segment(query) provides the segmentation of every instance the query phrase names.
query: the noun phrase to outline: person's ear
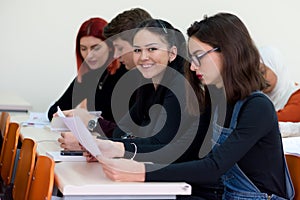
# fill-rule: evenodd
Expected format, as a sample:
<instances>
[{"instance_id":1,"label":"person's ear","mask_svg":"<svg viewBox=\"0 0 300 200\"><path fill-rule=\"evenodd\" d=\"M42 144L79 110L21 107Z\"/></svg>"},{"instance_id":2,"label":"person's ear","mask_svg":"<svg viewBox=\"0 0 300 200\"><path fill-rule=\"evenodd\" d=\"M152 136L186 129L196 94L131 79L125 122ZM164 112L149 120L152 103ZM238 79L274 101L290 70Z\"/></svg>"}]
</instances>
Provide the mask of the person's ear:
<instances>
[{"instance_id":1,"label":"person's ear","mask_svg":"<svg viewBox=\"0 0 300 200\"><path fill-rule=\"evenodd\" d=\"M174 59L175 61L175 59L177 56L177 47L176 46L172 46L169 51L169 62L172 62Z\"/></svg>"}]
</instances>

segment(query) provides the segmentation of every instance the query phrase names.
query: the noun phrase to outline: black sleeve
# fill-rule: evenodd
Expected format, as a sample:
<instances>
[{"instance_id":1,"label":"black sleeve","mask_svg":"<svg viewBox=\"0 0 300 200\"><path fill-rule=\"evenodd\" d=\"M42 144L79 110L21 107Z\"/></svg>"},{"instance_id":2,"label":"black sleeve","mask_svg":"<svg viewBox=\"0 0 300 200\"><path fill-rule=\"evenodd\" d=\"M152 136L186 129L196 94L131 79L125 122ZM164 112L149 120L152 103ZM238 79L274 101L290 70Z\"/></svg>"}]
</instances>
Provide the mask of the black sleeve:
<instances>
[{"instance_id":1,"label":"black sleeve","mask_svg":"<svg viewBox=\"0 0 300 200\"><path fill-rule=\"evenodd\" d=\"M176 96L171 92L167 91L165 95L164 100L162 106L165 109L158 109L158 111L154 111L154 113L151 117L151 123L153 123L153 126L149 125L149 129L145 128L145 132L149 131L148 132L150 136L148 138L148 134L144 135L143 131L137 130L138 134L133 133L133 135L140 135L142 136L135 139L129 142L134 142L139 145L146 145L167 144L175 137L179 130L179 126L183 123L182 120L184 113L181 113L180 105Z\"/></svg>"},{"instance_id":2,"label":"black sleeve","mask_svg":"<svg viewBox=\"0 0 300 200\"><path fill-rule=\"evenodd\" d=\"M199 150L203 141L203 139L206 133L206 129L202 130L198 129L199 127L199 121L198 117L190 117L188 122L184 122L187 126L183 127L182 133L179 133L170 143L166 144L153 144L155 145L147 144L137 144L137 153L134 159L140 161L148 161L156 163L168 163L181 162L198 159ZM133 149L132 150L132 146L127 140L124 144L126 151L130 154L125 154L125 157L129 158ZM131 142L135 142L132 139Z\"/></svg>"},{"instance_id":3,"label":"black sleeve","mask_svg":"<svg viewBox=\"0 0 300 200\"><path fill-rule=\"evenodd\" d=\"M125 155L126 158L130 158L134 149L132 147L131 143L137 144L137 155L135 156L135 160L144 161L149 161L157 163L166 163L183 162L191 160L195 160L199 158L199 152L207 132L210 119L210 109L205 112L199 117L189 115L186 113L182 114L183 121L181 123L186 124L181 127L177 134L171 142L167 144L155 144L139 143L140 140L147 140L145 139L131 139L121 140L124 144L126 152Z\"/></svg>"},{"instance_id":4,"label":"black sleeve","mask_svg":"<svg viewBox=\"0 0 300 200\"><path fill-rule=\"evenodd\" d=\"M177 98L174 93L169 90L167 90L165 94L162 106L165 109L158 109L158 111L154 111L152 116L151 116L153 125L147 125L152 128L141 130L144 128L141 124L145 123L142 118L137 115L138 111L138 102L132 106L129 113L126 114L118 123L119 127L115 130L113 134L114 138L119 138L122 136L127 134L137 136L136 138L127 140L126 142L133 142L139 145L152 145L167 144L173 139L177 132L181 121L182 115L179 102ZM180 96L184 97L184 92L181 92ZM132 124L133 121L136 124Z\"/></svg>"},{"instance_id":5,"label":"black sleeve","mask_svg":"<svg viewBox=\"0 0 300 200\"><path fill-rule=\"evenodd\" d=\"M137 120L139 120L136 113L137 113L137 104L135 103L125 115L117 124L118 124L114 130L113 133L113 138L119 141L119 139L123 136L130 135L134 135L133 130L134 129L130 127L130 121L132 120L137 123L139 123L141 122Z\"/></svg>"},{"instance_id":6,"label":"black sleeve","mask_svg":"<svg viewBox=\"0 0 300 200\"><path fill-rule=\"evenodd\" d=\"M67 89L59 99L49 108L48 113L48 117L50 121L52 120L53 116L53 114L57 112L57 106L58 106L62 109L60 110L65 110L72 109L72 100L73 90L74 84L76 80L76 77L71 83Z\"/></svg>"},{"instance_id":7,"label":"black sleeve","mask_svg":"<svg viewBox=\"0 0 300 200\"><path fill-rule=\"evenodd\" d=\"M155 118L156 122L154 128L150 130L158 133L149 137L148 137L119 140L124 143L126 152L132 153L133 149L131 143L135 143L137 146L137 150L138 154L136 155L135 160L156 162L163 163L175 162L194 159L198 158L198 153L204 137L207 131L207 125L209 121L209 118L205 120L204 119L200 121L198 115L197 117L189 115L185 109L186 101L185 89L182 89L183 85L181 80L174 79L173 89L167 90L164 96L163 106L164 108ZM130 128L128 132L131 132Z\"/></svg>"},{"instance_id":8,"label":"black sleeve","mask_svg":"<svg viewBox=\"0 0 300 200\"><path fill-rule=\"evenodd\" d=\"M200 149L201 147L207 132L210 118L210 112L208 111L203 113L200 117L192 116L188 115L183 123L187 126L182 127L182 133L177 135L175 139L167 145L165 144L137 144L137 155L135 156L135 160L142 161L150 161L156 163L169 163L184 162L192 160L197 160L199 157ZM134 142L137 140L127 139L125 140L121 140L124 144L126 150L124 158L131 158L134 149L130 142L136 143Z\"/></svg>"},{"instance_id":9,"label":"black sleeve","mask_svg":"<svg viewBox=\"0 0 300 200\"><path fill-rule=\"evenodd\" d=\"M116 127L116 126L115 122L110 121L100 118L98 120L98 124L95 129L96 132L100 133L100 135L105 136L107 138L111 138L114 130Z\"/></svg>"},{"instance_id":10,"label":"black sleeve","mask_svg":"<svg viewBox=\"0 0 300 200\"><path fill-rule=\"evenodd\" d=\"M89 98L88 96L88 92L90 88L88 86L87 81L79 82L78 83L77 78L74 78L74 79L69 86L62 96L52 105L48 111L48 117L51 122L51 118L52 119L54 113L57 112L57 106L59 106L61 110L67 110L75 108L78 104L82 102L85 98Z\"/></svg>"},{"instance_id":11,"label":"black sleeve","mask_svg":"<svg viewBox=\"0 0 300 200\"><path fill-rule=\"evenodd\" d=\"M258 162L262 162L262 165L269 166L269 160L265 159L266 155L264 149L270 148L266 145L261 146L260 142L274 127L277 122L276 114L273 106L271 102L265 98L258 97L260 98L254 98L245 103L241 109L236 129L231 134L224 143L217 147L205 157L199 160L173 164L163 167L159 165L146 165L146 181L185 181L191 183L203 184L203 185L216 182L222 174L232 167L236 163L240 162L244 159L247 159L247 165L252 167ZM280 149L280 144L274 142L273 144L267 144L275 148ZM257 160L257 151L262 154L261 160ZM274 135L270 134L271 138L275 138ZM272 152L266 152L270 154ZM266 144L271 142L268 141Z\"/></svg>"}]
</instances>

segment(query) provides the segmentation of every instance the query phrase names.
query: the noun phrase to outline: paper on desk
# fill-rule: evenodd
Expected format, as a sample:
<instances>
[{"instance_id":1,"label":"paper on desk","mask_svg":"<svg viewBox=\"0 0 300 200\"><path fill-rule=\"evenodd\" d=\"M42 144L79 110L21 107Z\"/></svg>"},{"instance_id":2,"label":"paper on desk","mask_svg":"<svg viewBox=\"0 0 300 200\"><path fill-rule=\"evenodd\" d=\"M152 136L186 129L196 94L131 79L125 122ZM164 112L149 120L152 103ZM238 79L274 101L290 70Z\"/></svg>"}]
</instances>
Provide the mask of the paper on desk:
<instances>
[{"instance_id":1,"label":"paper on desk","mask_svg":"<svg viewBox=\"0 0 300 200\"><path fill-rule=\"evenodd\" d=\"M300 136L300 122L279 122L279 125L282 137L295 137Z\"/></svg>"},{"instance_id":2,"label":"paper on desk","mask_svg":"<svg viewBox=\"0 0 300 200\"><path fill-rule=\"evenodd\" d=\"M62 118L65 124L74 135L82 146L88 151L95 157L99 155L101 155L100 149L98 147L93 137L89 131L85 126L82 121L78 116L70 117L66 117L59 107L57 109L58 116Z\"/></svg>"},{"instance_id":3,"label":"paper on desk","mask_svg":"<svg viewBox=\"0 0 300 200\"><path fill-rule=\"evenodd\" d=\"M287 153L292 154L296 154L300 155L300 137L288 137L286 138L282 138L284 152Z\"/></svg>"},{"instance_id":4,"label":"paper on desk","mask_svg":"<svg viewBox=\"0 0 300 200\"><path fill-rule=\"evenodd\" d=\"M46 115L46 113L36 112L30 112L29 119L27 121L23 122L22 121L22 126L31 126L44 127L45 125L49 125L50 123Z\"/></svg>"}]
</instances>

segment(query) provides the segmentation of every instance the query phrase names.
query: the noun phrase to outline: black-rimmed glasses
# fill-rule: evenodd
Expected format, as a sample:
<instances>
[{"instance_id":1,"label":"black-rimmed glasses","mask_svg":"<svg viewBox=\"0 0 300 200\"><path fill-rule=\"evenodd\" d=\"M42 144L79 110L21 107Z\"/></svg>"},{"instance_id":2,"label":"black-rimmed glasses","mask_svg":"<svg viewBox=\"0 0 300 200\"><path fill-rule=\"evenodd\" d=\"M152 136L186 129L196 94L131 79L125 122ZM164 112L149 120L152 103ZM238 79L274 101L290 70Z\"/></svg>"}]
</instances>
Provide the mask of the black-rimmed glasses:
<instances>
[{"instance_id":1,"label":"black-rimmed glasses","mask_svg":"<svg viewBox=\"0 0 300 200\"><path fill-rule=\"evenodd\" d=\"M201 65L201 64L200 60L206 55L212 52L219 50L219 48L217 47L215 48L214 48L203 53L196 55L191 55L190 58L190 62L193 62L195 66L200 67Z\"/></svg>"}]
</instances>

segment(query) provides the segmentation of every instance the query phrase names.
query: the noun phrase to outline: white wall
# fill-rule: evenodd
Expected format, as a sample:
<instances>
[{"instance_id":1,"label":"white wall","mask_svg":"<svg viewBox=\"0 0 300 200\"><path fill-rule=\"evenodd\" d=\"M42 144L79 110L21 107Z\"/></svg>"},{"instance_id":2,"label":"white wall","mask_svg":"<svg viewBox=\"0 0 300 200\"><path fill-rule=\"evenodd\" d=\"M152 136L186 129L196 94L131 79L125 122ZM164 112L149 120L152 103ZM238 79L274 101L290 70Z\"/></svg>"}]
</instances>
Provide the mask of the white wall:
<instances>
[{"instance_id":1,"label":"white wall","mask_svg":"<svg viewBox=\"0 0 300 200\"><path fill-rule=\"evenodd\" d=\"M287 67L290 68L292 79L300 81L300 70L298 64L300 41L300 31L298 19L300 19L300 3L296 0L283 1L279 0L254 0L250 1L232 0L188 0L184 1L164 0L113 0L109 1L97 0L23 0L0 0L0 56L1 60L0 67L0 91L13 90L31 103L34 111L42 112L46 110L50 103L59 97L76 74L75 55L75 37L80 24L90 17L99 16L109 20L124 10L134 7L141 7L149 11L153 17L165 19L186 33L186 29L193 21L202 19L204 14L211 15L221 11L231 12L239 16L247 26L254 40L258 46L271 44L280 48L285 58Z\"/></svg>"}]
</instances>

